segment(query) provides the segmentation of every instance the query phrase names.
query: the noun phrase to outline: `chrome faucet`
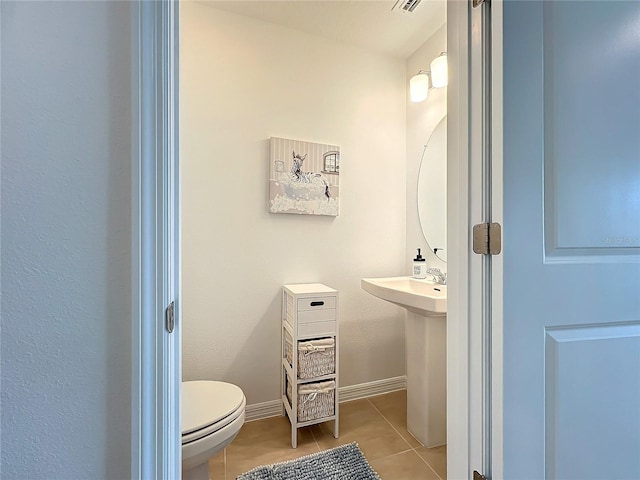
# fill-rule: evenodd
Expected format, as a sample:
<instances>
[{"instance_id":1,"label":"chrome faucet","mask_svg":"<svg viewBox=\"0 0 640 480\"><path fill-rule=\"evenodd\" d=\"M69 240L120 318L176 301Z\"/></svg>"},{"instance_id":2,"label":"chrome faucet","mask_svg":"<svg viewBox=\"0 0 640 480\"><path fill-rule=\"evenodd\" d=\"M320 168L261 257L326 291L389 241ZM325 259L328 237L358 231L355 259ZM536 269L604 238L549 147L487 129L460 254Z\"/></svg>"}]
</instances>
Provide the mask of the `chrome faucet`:
<instances>
[{"instance_id":1,"label":"chrome faucet","mask_svg":"<svg viewBox=\"0 0 640 480\"><path fill-rule=\"evenodd\" d=\"M433 276L434 281L438 284L446 285L447 279L446 273L444 273L438 268L427 268L426 273Z\"/></svg>"}]
</instances>

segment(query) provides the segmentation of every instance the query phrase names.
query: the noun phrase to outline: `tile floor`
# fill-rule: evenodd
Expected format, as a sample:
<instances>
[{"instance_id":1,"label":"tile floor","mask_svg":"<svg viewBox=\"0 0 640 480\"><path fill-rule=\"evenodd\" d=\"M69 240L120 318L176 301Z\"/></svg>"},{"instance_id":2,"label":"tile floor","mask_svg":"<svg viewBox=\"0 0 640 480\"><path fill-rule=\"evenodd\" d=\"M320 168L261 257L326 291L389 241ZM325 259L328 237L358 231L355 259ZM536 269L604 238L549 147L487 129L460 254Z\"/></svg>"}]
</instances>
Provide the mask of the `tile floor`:
<instances>
[{"instance_id":1,"label":"tile floor","mask_svg":"<svg viewBox=\"0 0 640 480\"><path fill-rule=\"evenodd\" d=\"M406 390L340 404L340 439L333 438L333 421L302 428L298 430L298 449L292 449L290 444L291 432L287 417L275 417L246 423L236 438L229 446L209 462L211 480L233 480L239 475L257 466L289 460L351 442L356 441L375 471L385 480L446 480L446 446L427 448L421 445L406 429Z\"/></svg>"}]
</instances>

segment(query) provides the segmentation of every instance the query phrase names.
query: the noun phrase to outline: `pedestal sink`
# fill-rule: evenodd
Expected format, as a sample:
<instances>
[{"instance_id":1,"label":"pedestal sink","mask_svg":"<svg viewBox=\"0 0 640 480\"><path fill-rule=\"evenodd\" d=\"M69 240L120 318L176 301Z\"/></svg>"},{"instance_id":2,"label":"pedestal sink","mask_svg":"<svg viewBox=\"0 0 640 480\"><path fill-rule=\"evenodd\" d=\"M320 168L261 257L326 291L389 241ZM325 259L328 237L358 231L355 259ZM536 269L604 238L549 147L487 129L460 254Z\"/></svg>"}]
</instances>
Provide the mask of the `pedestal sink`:
<instances>
[{"instance_id":1,"label":"pedestal sink","mask_svg":"<svg viewBox=\"0 0 640 480\"><path fill-rule=\"evenodd\" d=\"M424 280L415 279L411 277L390 277L386 278L362 278L361 287L370 294L407 309L406 338L407 373L407 428L424 446L433 447L446 444L446 329L447 287Z\"/></svg>"}]
</instances>

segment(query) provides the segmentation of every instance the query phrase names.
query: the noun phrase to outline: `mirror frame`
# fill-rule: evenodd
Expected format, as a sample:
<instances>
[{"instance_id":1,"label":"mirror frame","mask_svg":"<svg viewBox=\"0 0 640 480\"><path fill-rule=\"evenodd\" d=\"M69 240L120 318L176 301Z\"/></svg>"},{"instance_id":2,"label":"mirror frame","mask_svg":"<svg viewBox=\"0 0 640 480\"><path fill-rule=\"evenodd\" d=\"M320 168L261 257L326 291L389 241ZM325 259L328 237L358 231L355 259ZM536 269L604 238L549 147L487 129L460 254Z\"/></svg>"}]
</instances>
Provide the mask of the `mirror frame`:
<instances>
[{"instance_id":1,"label":"mirror frame","mask_svg":"<svg viewBox=\"0 0 640 480\"><path fill-rule=\"evenodd\" d=\"M421 193L421 177L426 167L425 160L429 158L426 154L430 143L432 142L434 135L443 122L446 122L447 118L447 114L445 114L436 124L431 132L427 141L423 149L418 172L416 190L416 205L418 216L418 221L424 240L431 251L434 252L434 248L440 250L441 248L444 254L440 253L439 251L435 253L436 257L443 262L447 262L446 251L446 245L441 245L433 246L429 240L425 223L424 217L424 210L421 215L420 201ZM445 192L446 190L446 172L447 168L446 155L446 150L447 144L445 139L445 156L444 160L445 182ZM445 240L446 238L446 212L445 215L445 222L443 226L445 230ZM445 195L443 200L446 210L446 204L447 200Z\"/></svg>"}]
</instances>

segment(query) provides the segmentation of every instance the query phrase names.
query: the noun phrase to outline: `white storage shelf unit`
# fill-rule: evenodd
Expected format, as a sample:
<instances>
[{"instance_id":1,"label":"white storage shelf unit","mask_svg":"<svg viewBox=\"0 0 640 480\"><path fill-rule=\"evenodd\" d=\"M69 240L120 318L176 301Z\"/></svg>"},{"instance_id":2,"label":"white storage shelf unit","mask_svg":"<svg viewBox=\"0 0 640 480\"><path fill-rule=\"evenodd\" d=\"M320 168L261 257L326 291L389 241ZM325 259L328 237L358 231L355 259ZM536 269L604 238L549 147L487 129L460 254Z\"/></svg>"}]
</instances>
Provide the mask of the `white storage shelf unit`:
<instances>
[{"instance_id":1,"label":"white storage shelf unit","mask_svg":"<svg viewBox=\"0 0 640 480\"><path fill-rule=\"evenodd\" d=\"M339 383L338 314L338 292L322 283L285 285L283 289L282 316L282 390L283 414L287 415L291 423L292 433L292 448L297 448L297 429L305 426L334 420L334 437L339 438L339 414L338 387Z\"/></svg>"}]
</instances>

